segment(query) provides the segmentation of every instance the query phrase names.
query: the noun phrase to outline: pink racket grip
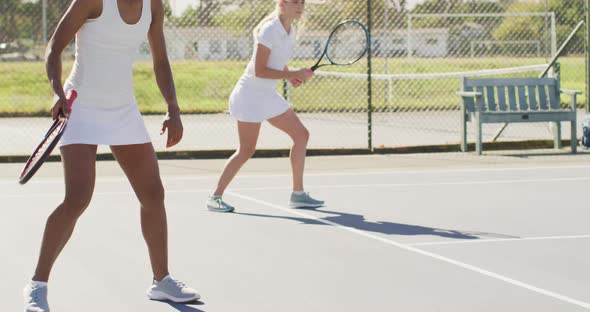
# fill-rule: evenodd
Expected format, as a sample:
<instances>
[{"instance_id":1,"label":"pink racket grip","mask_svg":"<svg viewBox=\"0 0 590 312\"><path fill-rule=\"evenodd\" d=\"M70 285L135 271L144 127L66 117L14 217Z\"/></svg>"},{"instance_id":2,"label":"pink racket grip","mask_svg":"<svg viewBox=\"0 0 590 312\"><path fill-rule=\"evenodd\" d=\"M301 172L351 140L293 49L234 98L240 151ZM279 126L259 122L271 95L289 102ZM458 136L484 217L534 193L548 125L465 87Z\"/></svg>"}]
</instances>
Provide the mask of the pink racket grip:
<instances>
[{"instance_id":1,"label":"pink racket grip","mask_svg":"<svg viewBox=\"0 0 590 312\"><path fill-rule=\"evenodd\" d=\"M71 108L78 95L76 91L74 90L69 90L66 95L68 109L72 109Z\"/></svg>"},{"instance_id":2,"label":"pink racket grip","mask_svg":"<svg viewBox=\"0 0 590 312\"><path fill-rule=\"evenodd\" d=\"M315 71L310 68L309 68L305 70L308 72L313 72Z\"/></svg>"}]
</instances>

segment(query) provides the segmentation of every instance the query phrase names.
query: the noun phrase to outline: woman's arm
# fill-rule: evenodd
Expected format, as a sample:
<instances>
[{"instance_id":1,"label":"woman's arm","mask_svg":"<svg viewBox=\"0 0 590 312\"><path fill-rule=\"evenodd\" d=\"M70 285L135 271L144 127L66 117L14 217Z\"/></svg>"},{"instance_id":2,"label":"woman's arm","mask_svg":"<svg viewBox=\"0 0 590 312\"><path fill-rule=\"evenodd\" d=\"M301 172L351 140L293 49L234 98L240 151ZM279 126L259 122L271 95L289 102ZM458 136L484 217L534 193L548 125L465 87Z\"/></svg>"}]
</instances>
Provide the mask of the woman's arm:
<instances>
[{"instance_id":1,"label":"woman's arm","mask_svg":"<svg viewBox=\"0 0 590 312\"><path fill-rule=\"evenodd\" d=\"M313 72L307 69L298 70L298 71L281 70L277 70L271 69L267 67L268 61L270 55L271 49L262 44L258 44L257 49L255 61L255 73L256 77L270 79L285 79L289 80L296 79L303 81L307 80L313 76Z\"/></svg>"},{"instance_id":2,"label":"woman's arm","mask_svg":"<svg viewBox=\"0 0 590 312\"><path fill-rule=\"evenodd\" d=\"M48 44L46 51L46 72L53 92L58 98L51 111L53 119L57 118L61 111L68 118L70 113L68 107L63 88L62 77L62 63L61 56L63 51L72 40L78 31L86 21L87 19L97 17L101 14L102 6L102 2L95 0L74 0L69 7L58 24Z\"/></svg>"},{"instance_id":3,"label":"woman's arm","mask_svg":"<svg viewBox=\"0 0 590 312\"><path fill-rule=\"evenodd\" d=\"M168 130L167 148L176 144L182 139L183 133L183 127L180 118L180 110L177 101L175 87L172 73L166 50L164 31L164 8L162 0L152 0L152 22L148 34L148 38L153 60L153 69L155 74L158 87L168 106L168 112L163 123L161 134Z\"/></svg>"}]
</instances>

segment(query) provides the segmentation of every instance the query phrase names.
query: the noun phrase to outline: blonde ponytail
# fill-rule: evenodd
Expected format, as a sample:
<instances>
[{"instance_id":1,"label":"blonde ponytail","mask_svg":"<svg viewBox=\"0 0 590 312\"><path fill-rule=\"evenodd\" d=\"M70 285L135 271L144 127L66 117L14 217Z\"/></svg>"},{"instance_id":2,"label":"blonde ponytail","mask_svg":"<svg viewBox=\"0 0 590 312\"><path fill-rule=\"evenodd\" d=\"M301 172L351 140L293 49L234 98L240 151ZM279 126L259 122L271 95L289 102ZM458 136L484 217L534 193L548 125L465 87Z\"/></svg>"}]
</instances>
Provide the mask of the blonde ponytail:
<instances>
[{"instance_id":1,"label":"blonde ponytail","mask_svg":"<svg viewBox=\"0 0 590 312\"><path fill-rule=\"evenodd\" d=\"M253 31L254 39L255 37L257 41L259 37L259 32L263 25L268 22L278 17L280 13L280 7L279 0L275 0L277 4L273 12L272 12L261 20L254 29ZM295 25L297 37L302 33L305 26L305 13L300 19L296 21Z\"/></svg>"},{"instance_id":2,"label":"blonde ponytail","mask_svg":"<svg viewBox=\"0 0 590 312\"><path fill-rule=\"evenodd\" d=\"M254 37L257 41L259 38L259 32L263 25L268 22L278 17L279 15L280 9L277 2L277 6L274 11L262 19L256 27L254 28L253 33Z\"/></svg>"}]
</instances>

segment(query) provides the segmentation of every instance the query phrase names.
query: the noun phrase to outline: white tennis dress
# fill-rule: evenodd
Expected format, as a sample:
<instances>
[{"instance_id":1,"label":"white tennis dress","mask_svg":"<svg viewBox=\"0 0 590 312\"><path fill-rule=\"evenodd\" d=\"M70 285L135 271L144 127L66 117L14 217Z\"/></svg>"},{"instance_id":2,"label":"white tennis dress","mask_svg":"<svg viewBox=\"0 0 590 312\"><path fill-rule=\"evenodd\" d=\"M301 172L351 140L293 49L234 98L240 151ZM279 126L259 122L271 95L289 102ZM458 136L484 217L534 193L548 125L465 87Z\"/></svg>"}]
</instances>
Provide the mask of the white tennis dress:
<instances>
[{"instance_id":1,"label":"white tennis dress","mask_svg":"<svg viewBox=\"0 0 590 312\"><path fill-rule=\"evenodd\" d=\"M277 17L262 25L257 36L255 36L254 49L254 53L244 73L241 77L231 94L229 102L230 114L240 121L247 122L260 122L277 116L287 111L292 106L276 91L278 79L270 79L260 78L255 76L255 60L258 43L268 47L271 51L267 65L268 68L282 71L287 64L292 55L295 44L295 28L292 27L290 33L286 31L278 17Z\"/></svg>"},{"instance_id":2,"label":"white tennis dress","mask_svg":"<svg viewBox=\"0 0 590 312\"><path fill-rule=\"evenodd\" d=\"M95 19L87 20L76 35L76 49L75 62L69 77L64 84L65 92L73 88L79 94L73 105L69 121L60 143L61 146L72 144L113 145L123 145L147 143L151 141L138 108L134 93L132 70L132 64L140 43L145 40L151 21L151 0L143 0L143 6L140 20L135 24L128 24L121 18L116 0L103 0L103 7L101 16Z\"/></svg>"}]
</instances>

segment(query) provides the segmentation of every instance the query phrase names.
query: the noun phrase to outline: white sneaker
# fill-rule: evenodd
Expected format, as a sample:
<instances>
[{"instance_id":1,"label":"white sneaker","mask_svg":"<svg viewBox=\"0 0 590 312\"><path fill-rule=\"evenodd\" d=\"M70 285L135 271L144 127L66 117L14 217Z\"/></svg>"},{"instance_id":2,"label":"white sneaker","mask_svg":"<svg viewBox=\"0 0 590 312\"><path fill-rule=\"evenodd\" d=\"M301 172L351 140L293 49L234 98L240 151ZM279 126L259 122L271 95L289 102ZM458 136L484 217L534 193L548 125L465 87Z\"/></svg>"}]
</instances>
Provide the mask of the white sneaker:
<instances>
[{"instance_id":1,"label":"white sneaker","mask_svg":"<svg viewBox=\"0 0 590 312\"><path fill-rule=\"evenodd\" d=\"M199 300L200 296L195 289L187 286L183 283L170 277L171 276L167 276L159 282L153 281L152 286L148 289L147 294L148 298L152 300L167 300L172 301L178 303L183 303L195 301Z\"/></svg>"},{"instance_id":2,"label":"white sneaker","mask_svg":"<svg viewBox=\"0 0 590 312\"><path fill-rule=\"evenodd\" d=\"M48 294L47 286L39 286L34 283L33 281L26 285L23 291L24 298L25 302L25 312L50 312L50 311L47 299L47 292Z\"/></svg>"},{"instance_id":3,"label":"white sneaker","mask_svg":"<svg viewBox=\"0 0 590 312\"><path fill-rule=\"evenodd\" d=\"M307 192L301 194L297 194L293 192L290 197L289 206L295 208L315 208L323 206L325 204L324 201L315 199L310 196Z\"/></svg>"},{"instance_id":4,"label":"white sneaker","mask_svg":"<svg viewBox=\"0 0 590 312\"><path fill-rule=\"evenodd\" d=\"M232 212L234 211L234 207L224 202L220 196L212 196L208 199L207 204L207 208L209 211L220 212Z\"/></svg>"}]
</instances>

